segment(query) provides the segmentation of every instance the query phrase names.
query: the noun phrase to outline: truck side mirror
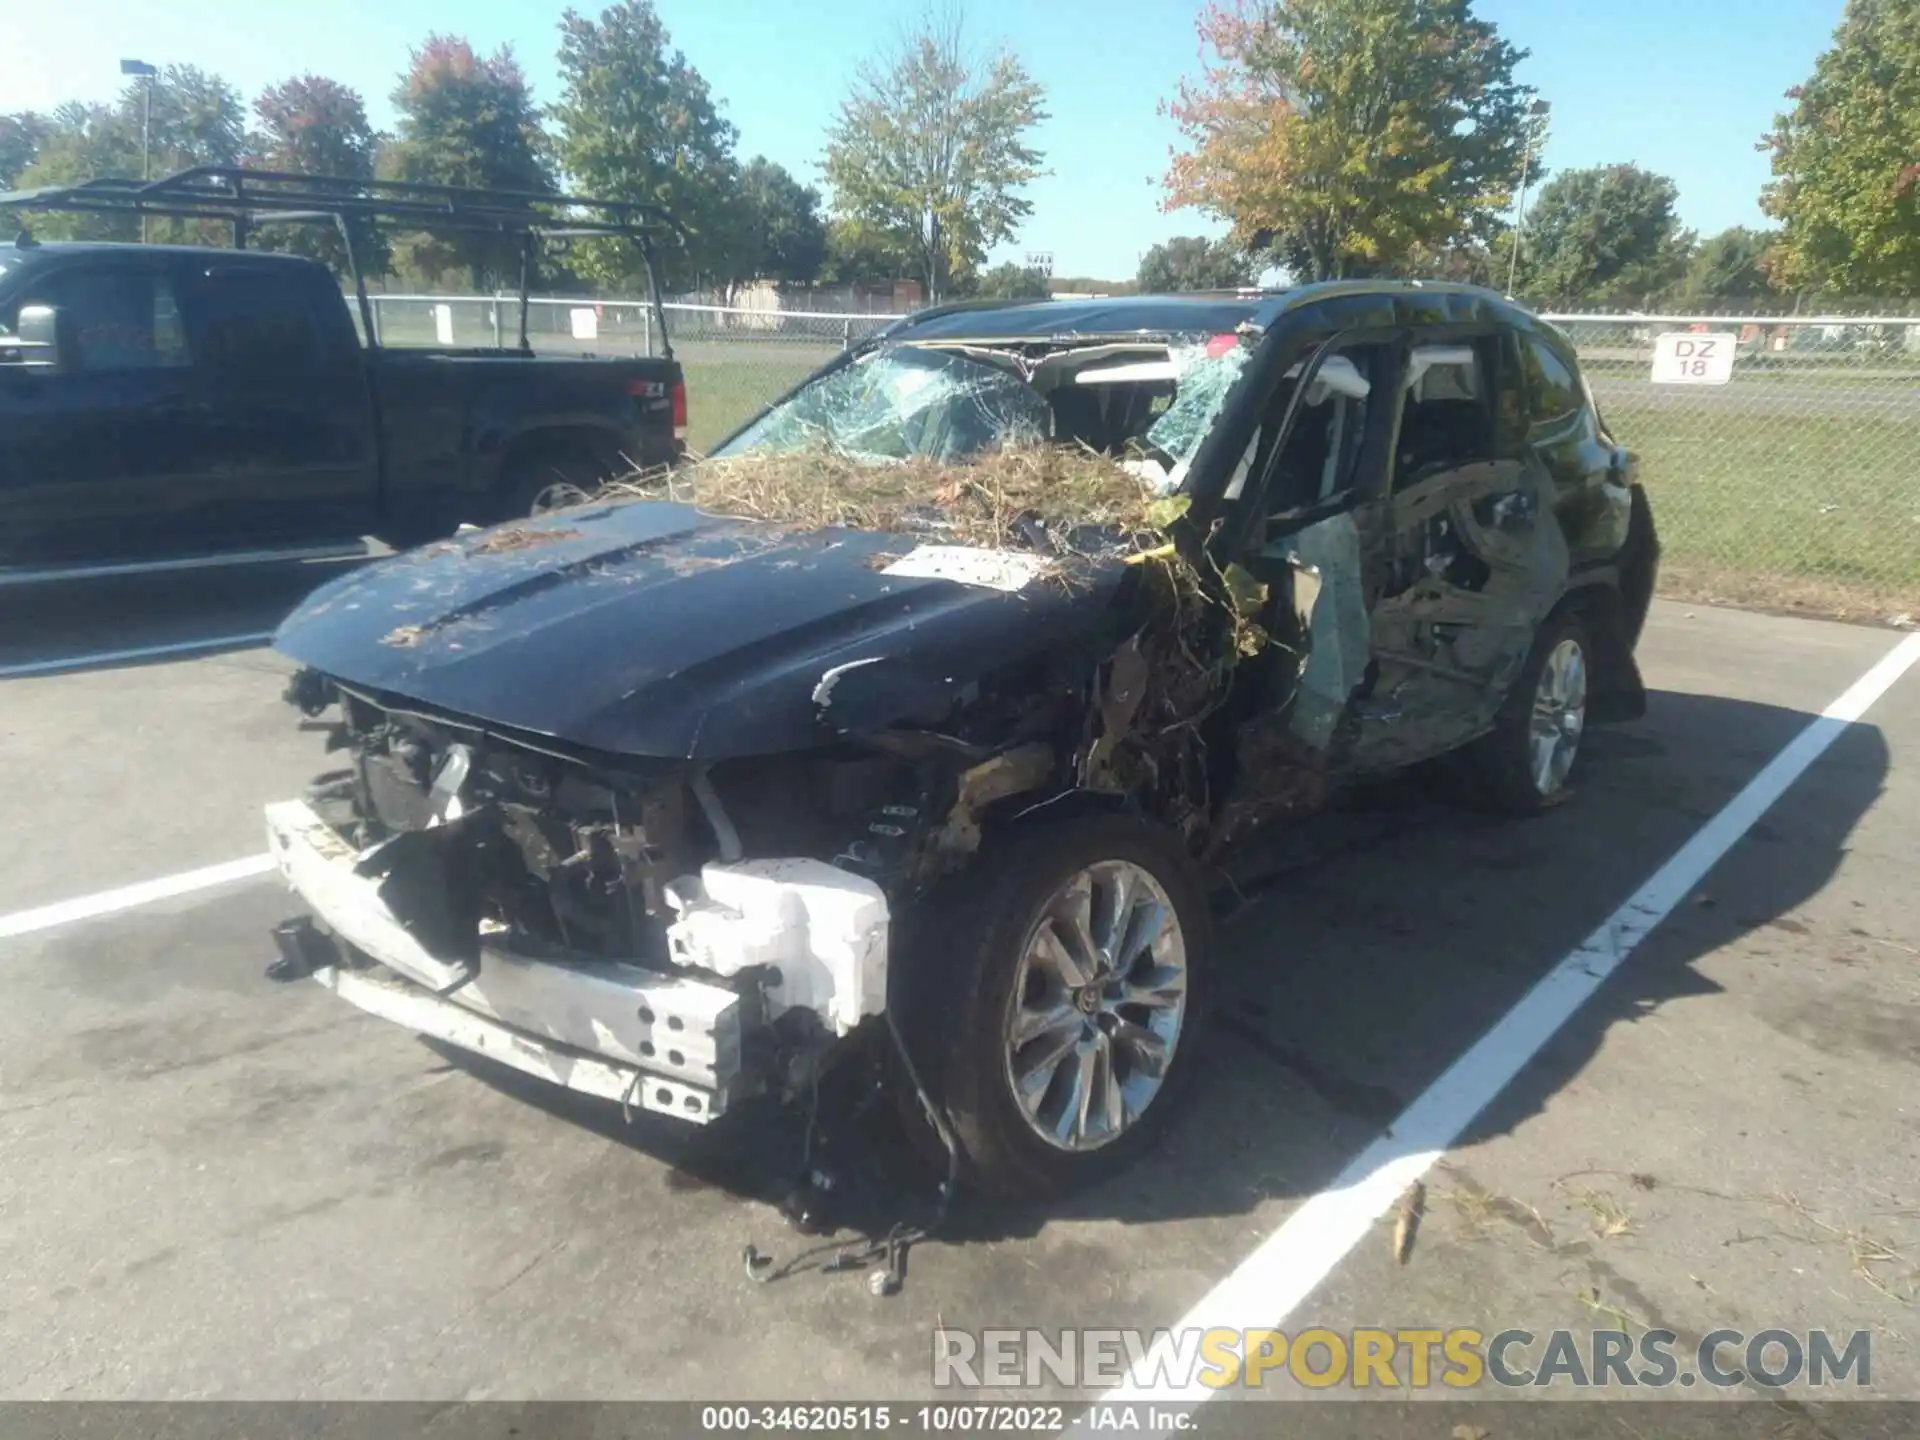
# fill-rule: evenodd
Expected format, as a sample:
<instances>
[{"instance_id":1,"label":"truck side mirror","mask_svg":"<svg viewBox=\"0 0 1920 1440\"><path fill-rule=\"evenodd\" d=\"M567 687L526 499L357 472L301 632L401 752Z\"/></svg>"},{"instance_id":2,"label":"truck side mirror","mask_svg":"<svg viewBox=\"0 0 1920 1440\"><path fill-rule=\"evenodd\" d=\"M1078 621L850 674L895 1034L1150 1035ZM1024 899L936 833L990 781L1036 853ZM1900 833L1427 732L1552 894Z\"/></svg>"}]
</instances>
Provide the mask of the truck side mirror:
<instances>
[{"instance_id":1,"label":"truck side mirror","mask_svg":"<svg viewBox=\"0 0 1920 1440\"><path fill-rule=\"evenodd\" d=\"M21 307L17 315L15 334L11 337L0 337L0 360L21 365L51 368L59 367L58 312L53 306L29 303Z\"/></svg>"}]
</instances>

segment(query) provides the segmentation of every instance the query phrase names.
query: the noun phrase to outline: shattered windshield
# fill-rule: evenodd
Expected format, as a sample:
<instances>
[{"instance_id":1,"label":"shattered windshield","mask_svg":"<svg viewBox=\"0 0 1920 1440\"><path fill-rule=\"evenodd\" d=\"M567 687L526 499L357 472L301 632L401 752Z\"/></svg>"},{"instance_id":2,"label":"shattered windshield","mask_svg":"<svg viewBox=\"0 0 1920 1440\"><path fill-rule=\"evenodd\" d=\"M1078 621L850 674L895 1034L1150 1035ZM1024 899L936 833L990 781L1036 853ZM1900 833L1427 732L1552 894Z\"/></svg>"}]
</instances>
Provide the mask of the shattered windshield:
<instances>
[{"instance_id":1,"label":"shattered windshield","mask_svg":"<svg viewBox=\"0 0 1920 1440\"><path fill-rule=\"evenodd\" d=\"M1177 490L1245 368L1253 347L1245 336L1225 334L1176 340L1080 336L1043 356L1010 348L993 352L991 341L970 352L907 344L883 348L812 380L716 452L716 458L824 448L858 464L926 460L941 464L970 463L994 451L1051 442L1122 463L1159 494Z\"/></svg>"},{"instance_id":2,"label":"shattered windshield","mask_svg":"<svg viewBox=\"0 0 1920 1440\"><path fill-rule=\"evenodd\" d=\"M991 449L1043 442L1053 437L1049 404L1013 371L951 352L897 346L876 352L817 379L768 412L715 454L723 456L753 451L792 451L824 445L850 458L882 461L918 458L955 463Z\"/></svg>"}]
</instances>

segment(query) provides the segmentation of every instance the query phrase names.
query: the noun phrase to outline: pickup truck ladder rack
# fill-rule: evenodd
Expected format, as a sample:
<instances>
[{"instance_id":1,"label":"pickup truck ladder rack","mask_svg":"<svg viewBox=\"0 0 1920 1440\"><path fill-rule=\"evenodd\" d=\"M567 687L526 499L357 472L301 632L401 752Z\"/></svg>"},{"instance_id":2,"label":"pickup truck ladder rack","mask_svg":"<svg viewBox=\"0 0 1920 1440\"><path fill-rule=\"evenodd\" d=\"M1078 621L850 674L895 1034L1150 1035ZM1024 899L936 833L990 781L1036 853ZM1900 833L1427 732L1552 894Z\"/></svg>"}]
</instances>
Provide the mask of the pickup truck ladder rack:
<instances>
[{"instance_id":1,"label":"pickup truck ladder rack","mask_svg":"<svg viewBox=\"0 0 1920 1440\"><path fill-rule=\"evenodd\" d=\"M665 209L656 205L545 192L494 190L417 182L313 175L230 166L201 166L149 181L107 177L66 185L0 193L0 209L223 220L231 224L234 248L245 248L251 230L262 223L331 222L341 235L368 346L379 344L355 240L356 222L388 221L407 229L497 234L521 241L519 347L530 351L527 328L534 247L540 239L625 238L641 253L651 306L666 358L673 358L658 282L657 240L684 244L685 232Z\"/></svg>"}]
</instances>

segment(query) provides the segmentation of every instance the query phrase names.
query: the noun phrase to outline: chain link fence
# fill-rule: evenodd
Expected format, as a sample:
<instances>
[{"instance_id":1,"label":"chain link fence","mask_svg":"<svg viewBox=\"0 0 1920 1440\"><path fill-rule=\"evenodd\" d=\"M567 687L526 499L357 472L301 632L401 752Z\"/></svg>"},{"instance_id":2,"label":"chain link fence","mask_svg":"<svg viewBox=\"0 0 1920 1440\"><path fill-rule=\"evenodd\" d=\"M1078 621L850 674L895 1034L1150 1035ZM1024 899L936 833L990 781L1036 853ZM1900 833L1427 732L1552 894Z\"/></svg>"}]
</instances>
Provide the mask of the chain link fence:
<instances>
[{"instance_id":1,"label":"chain link fence","mask_svg":"<svg viewBox=\"0 0 1920 1440\"><path fill-rule=\"evenodd\" d=\"M1608 430L1639 455L1663 540L1662 592L1672 597L1911 624L1920 616L1920 318L1879 316L1814 317L1560 314L1546 316L1572 339ZM838 352L898 318L890 315L754 310L670 304L666 308L675 351L688 375L692 446L709 447ZM516 346L519 320L517 297L379 295L372 297L381 340L394 345ZM536 352L646 355L658 351L653 316L641 301L539 299L530 306L527 335ZM1724 382L1654 380L1661 335L1722 337L1734 360Z\"/></svg>"},{"instance_id":2,"label":"chain link fence","mask_svg":"<svg viewBox=\"0 0 1920 1440\"><path fill-rule=\"evenodd\" d=\"M1664 544L1662 590L1671 596L1911 624L1920 616L1920 319L1866 316L1561 315L1546 316L1573 341L1606 427L1639 456ZM1713 362L1687 359L1715 337L1733 361L1722 382Z\"/></svg>"}]
</instances>

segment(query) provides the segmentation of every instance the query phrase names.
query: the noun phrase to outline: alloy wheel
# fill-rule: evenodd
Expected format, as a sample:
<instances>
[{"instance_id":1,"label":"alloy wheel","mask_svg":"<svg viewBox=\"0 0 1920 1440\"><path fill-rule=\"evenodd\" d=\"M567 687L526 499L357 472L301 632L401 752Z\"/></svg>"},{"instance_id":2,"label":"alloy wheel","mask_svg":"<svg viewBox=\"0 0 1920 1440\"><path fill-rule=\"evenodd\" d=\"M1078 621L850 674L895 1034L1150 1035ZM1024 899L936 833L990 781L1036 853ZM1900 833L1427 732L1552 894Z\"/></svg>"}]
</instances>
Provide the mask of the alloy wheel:
<instances>
[{"instance_id":1,"label":"alloy wheel","mask_svg":"<svg viewBox=\"0 0 1920 1440\"><path fill-rule=\"evenodd\" d=\"M1029 1127L1046 1143L1071 1153L1096 1149L1120 1137L1138 1121L1164 1085L1186 1019L1188 975L1185 936L1167 892L1148 870L1129 861L1108 861L1089 866L1070 877L1043 906L1030 929L1018 964L1005 1027L1005 1077Z\"/></svg>"},{"instance_id":2,"label":"alloy wheel","mask_svg":"<svg viewBox=\"0 0 1920 1440\"><path fill-rule=\"evenodd\" d=\"M1563 637L1548 655L1537 681L1529 726L1530 769L1535 789L1544 799L1561 791L1578 751L1586 714L1587 672L1583 648L1575 637Z\"/></svg>"}]
</instances>

